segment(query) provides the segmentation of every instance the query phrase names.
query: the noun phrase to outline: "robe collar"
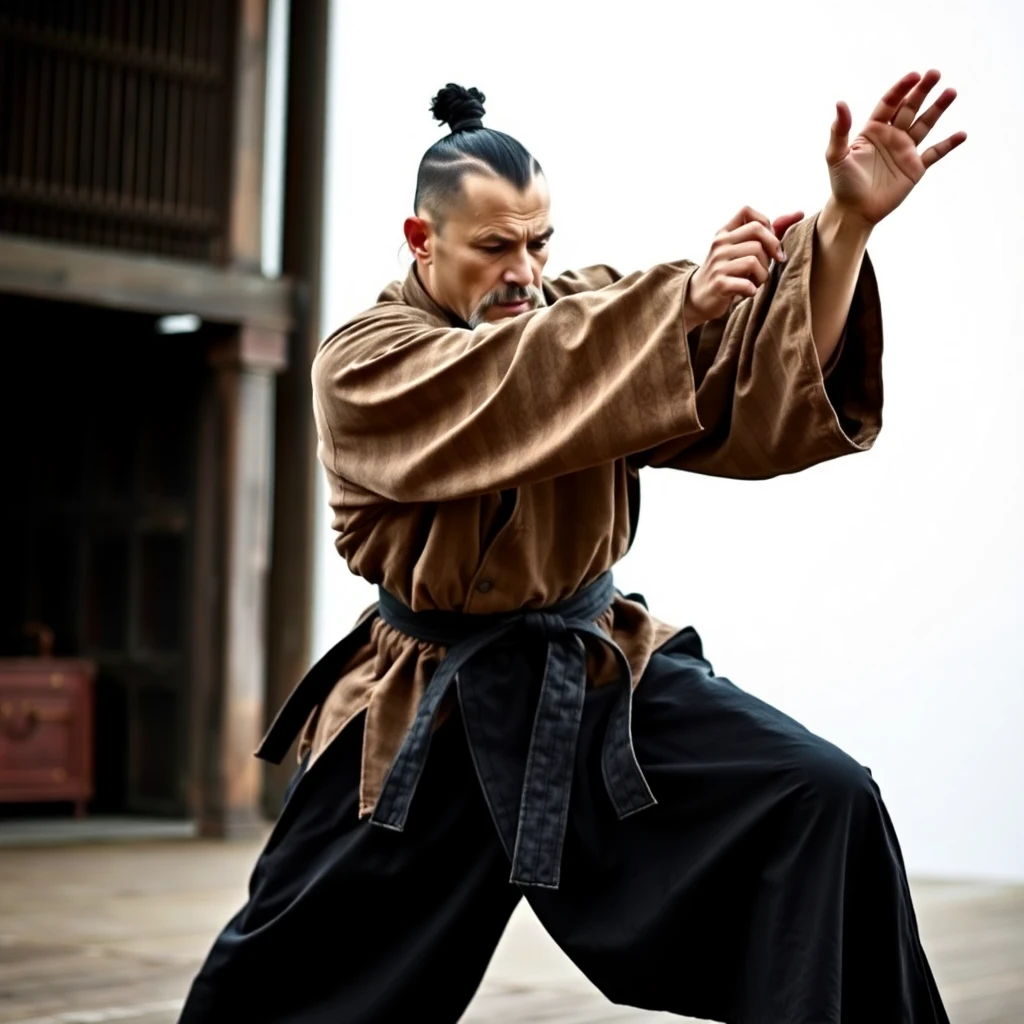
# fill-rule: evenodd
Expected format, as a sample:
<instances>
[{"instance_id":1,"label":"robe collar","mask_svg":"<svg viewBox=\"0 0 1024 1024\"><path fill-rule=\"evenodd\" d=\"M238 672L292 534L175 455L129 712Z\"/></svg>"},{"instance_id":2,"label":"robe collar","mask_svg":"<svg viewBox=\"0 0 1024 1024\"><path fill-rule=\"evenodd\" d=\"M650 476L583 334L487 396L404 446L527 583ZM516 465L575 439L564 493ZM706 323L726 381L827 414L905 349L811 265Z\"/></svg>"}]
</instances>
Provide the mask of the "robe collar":
<instances>
[{"instance_id":1,"label":"robe collar","mask_svg":"<svg viewBox=\"0 0 1024 1024\"><path fill-rule=\"evenodd\" d=\"M411 266L408 274L401 288L401 298L409 305L427 312L450 323L453 327L460 327L468 329L469 325L455 314L443 308L434 301L422 283L419 276L415 261Z\"/></svg>"}]
</instances>

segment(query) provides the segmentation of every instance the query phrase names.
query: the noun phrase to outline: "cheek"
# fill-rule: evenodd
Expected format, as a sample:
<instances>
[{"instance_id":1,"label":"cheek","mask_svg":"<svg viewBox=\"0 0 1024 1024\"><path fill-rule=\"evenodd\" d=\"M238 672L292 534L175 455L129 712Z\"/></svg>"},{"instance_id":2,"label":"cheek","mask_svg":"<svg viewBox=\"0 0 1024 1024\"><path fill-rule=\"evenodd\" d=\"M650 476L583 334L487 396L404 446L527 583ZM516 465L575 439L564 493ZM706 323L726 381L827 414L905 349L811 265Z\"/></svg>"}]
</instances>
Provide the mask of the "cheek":
<instances>
[{"instance_id":1,"label":"cheek","mask_svg":"<svg viewBox=\"0 0 1024 1024\"><path fill-rule=\"evenodd\" d=\"M480 297L490 292L503 287L504 269L500 264L489 261L480 266L476 281Z\"/></svg>"},{"instance_id":2,"label":"cheek","mask_svg":"<svg viewBox=\"0 0 1024 1024\"><path fill-rule=\"evenodd\" d=\"M500 273L496 272L493 266L485 264L474 266L469 283L469 289L473 294L474 301L478 301L495 288L500 286Z\"/></svg>"},{"instance_id":3,"label":"cheek","mask_svg":"<svg viewBox=\"0 0 1024 1024\"><path fill-rule=\"evenodd\" d=\"M459 289L464 302L471 307L475 307L483 298L488 293L501 286L501 279L500 270L496 271L494 265L489 261L483 261L476 259L469 259L461 266Z\"/></svg>"},{"instance_id":4,"label":"cheek","mask_svg":"<svg viewBox=\"0 0 1024 1024\"><path fill-rule=\"evenodd\" d=\"M548 261L548 254L546 250L535 256L533 265L534 275L534 285L540 286L544 268Z\"/></svg>"},{"instance_id":5,"label":"cheek","mask_svg":"<svg viewBox=\"0 0 1024 1024\"><path fill-rule=\"evenodd\" d=\"M471 258L463 258L453 269L452 284L464 293L473 290L480 276L480 270L475 260Z\"/></svg>"}]
</instances>

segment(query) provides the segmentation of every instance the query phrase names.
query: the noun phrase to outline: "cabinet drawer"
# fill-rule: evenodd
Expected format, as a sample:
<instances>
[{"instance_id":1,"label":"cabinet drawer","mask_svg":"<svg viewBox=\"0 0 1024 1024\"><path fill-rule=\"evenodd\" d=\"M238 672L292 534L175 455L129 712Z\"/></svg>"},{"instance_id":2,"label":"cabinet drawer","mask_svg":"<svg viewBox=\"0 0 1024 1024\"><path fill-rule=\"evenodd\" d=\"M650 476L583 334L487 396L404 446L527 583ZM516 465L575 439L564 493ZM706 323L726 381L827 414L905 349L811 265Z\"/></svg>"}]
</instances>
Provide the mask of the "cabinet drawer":
<instances>
[{"instance_id":1,"label":"cabinet drawer","mask_svg":"<svg viewBox=\"0 0 1024 1024\"><path fill-rule=\"evenodd\" d=\"M92 728L91 677L81 672L36 667L8 666L0 668L0 800L82 799L91 794L91 742Z\"/></svg>"},{"instance_id":2,"label":"cabinet drawer","mask_svg":"<svg viewBox=\"0 0 1024 1024\"><path fill-rule=\"evenodd\" d=\"M29 693L56 693L74 696L82 693L88 679L79 672L71 672L58 670L48 671L14 670L0 668L0 699L8 699Z\"/></svg>"},{"instance_id":3,"label":"cabinet drawer","mask_svg":"<svg viewBox=\"0 0 1024 1024\"><path fill-rule=\"evenodd\" d=\"M5 784L20 785L35 783L43 785L69 781L71 776L79 774L75 756L75 702L67 698L37 697L14 700L0 696L0 773Z\"/></svg>"}]
</instances>

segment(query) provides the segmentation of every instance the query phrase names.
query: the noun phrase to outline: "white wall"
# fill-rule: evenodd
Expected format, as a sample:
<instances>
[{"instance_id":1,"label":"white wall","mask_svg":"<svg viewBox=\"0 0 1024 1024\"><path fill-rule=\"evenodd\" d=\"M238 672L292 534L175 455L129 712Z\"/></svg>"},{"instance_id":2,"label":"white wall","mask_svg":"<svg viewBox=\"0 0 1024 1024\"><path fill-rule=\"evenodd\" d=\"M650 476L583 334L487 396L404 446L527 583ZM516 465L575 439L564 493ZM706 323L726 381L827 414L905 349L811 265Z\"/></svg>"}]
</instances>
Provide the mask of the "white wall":
<instances>
[{"instance_id":1,"label":"white wall","mask_svg":"<svg viewBox=\"0 0 1024 1024\"><path fill-rule=\"evenodd\" d=\"M268 15L267 71L264 126L265 136L262 192L261 247L262 251L261 270L265 276L275 278L280 275L282 258L284 181L284 150L286 143L287 119L288 27L290 0L269 0Z\"/></svg>"},{"instance_id":2,"label":"white wall","mask_svg":"<svg viewBox=\"0 0 1024 1024\"><path fill-rule=\"evenodd\" d=\"M751 485L648 470L639 541L617 575L624 587L646 591L655 612L672 623L698 625L717 670L799 718L871 766L885 793L913 872L957 876L1024 877L1022 730L1024 719L1024 545L1022 541L1022 317L1018 303L1024 269L1022 15L1012 3L863 0L859 3L559 2L507 6L460 0L434 2L335 0L333 29L324 325L331 327L372 302L384 283L403 274L401 223L410 206L418 158L439 133L427 111L432 94L448 80L478 86L488 95L488 123L520 138L543 162L553 190L556 234L550 270L605 260L626 271L675 257L703 258L714 231L747 202L769 214L818 208L828 194L823 155L836 99L849 102L857 128L884 90L907 70L937 66L962 93L940 128L970 132L968 144L930 172L913 196L878 229L869 249L881 281L887 343L885 428L875 450L783 480ZM316 606L316 649L325 650L374 596L334 554L324 511Z\"/></svg>"}]
</instances>

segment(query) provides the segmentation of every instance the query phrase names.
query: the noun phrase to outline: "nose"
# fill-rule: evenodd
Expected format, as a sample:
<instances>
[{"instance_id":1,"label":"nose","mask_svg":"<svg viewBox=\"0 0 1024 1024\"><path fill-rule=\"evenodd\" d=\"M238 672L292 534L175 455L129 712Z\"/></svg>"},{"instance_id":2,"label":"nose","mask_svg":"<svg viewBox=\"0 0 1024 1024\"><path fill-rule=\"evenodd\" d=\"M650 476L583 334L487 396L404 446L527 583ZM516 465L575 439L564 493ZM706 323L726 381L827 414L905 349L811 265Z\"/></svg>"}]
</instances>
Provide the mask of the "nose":
<instances>
[{"instance_id":1,"label":"nose","mask_svg":"<svg viewBox=\"0 0 1024 1024\"><path fill-rule=\"evenodd\" d=\"M533 274L528 255L525 251L515 254L505 269L503 275L503 282L507 285L517 285L525 288L533 283Z\"/></svg>"}]
</instances>

